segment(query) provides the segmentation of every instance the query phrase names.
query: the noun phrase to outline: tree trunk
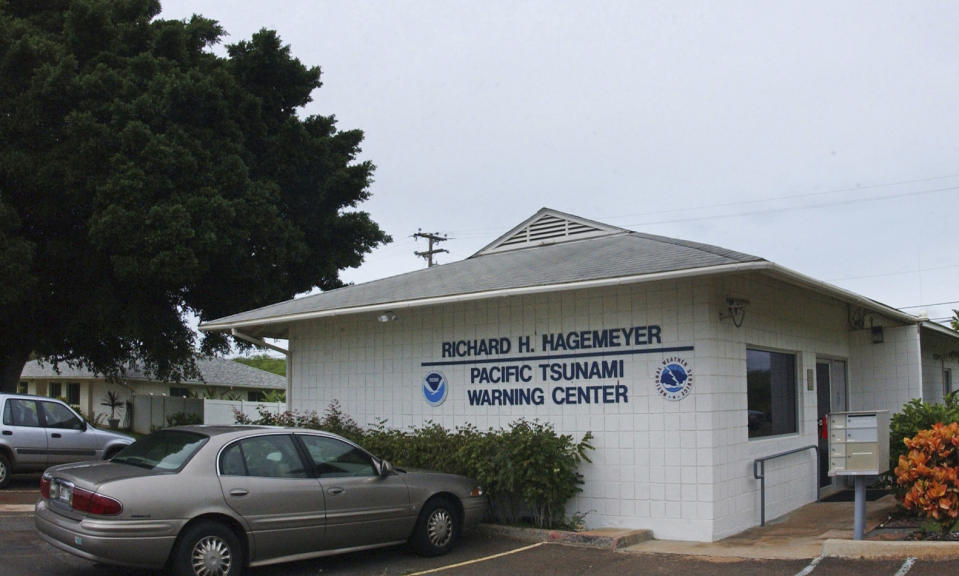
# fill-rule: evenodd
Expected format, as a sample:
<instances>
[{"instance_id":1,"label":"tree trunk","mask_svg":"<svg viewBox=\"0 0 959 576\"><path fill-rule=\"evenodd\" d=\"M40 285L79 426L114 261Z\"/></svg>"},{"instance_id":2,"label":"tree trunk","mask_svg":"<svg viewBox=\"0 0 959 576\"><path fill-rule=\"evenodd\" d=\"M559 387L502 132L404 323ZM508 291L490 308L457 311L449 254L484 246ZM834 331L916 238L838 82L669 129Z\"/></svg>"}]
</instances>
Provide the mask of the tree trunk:
<instances>
[{"instance_id":1,"label":"tree trunk","mask_svg":"<svg viewBox=\"0 0 959 576\"><path fill-rule=\"evenodd\" d=\"M0 393L16 393L20 379L21 372L30 355L30 349L24 350L13 348L5 350L0 355Z\"/></svg>"}]
</instances>

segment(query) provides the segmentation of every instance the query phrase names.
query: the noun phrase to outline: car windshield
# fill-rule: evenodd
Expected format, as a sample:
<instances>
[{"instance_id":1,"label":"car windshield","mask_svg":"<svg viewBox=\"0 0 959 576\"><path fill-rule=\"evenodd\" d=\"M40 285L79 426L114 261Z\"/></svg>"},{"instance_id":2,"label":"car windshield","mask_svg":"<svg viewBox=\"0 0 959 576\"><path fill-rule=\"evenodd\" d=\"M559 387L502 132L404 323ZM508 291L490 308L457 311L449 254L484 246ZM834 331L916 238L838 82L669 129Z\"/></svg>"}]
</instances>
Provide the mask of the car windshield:
<instances>
[{"instance_id":1,"label":"car windshield","mask_svg":"<svg viewBox=\"0 0 959 576\"><path fill-rule=\"evenodd\" d=\"M110 462L131 465L152 470L171 471L179 471L209 438L204 435L191 432L172 430L164 430L146 436L123 449Z\"/></svg>"}]
</instances>

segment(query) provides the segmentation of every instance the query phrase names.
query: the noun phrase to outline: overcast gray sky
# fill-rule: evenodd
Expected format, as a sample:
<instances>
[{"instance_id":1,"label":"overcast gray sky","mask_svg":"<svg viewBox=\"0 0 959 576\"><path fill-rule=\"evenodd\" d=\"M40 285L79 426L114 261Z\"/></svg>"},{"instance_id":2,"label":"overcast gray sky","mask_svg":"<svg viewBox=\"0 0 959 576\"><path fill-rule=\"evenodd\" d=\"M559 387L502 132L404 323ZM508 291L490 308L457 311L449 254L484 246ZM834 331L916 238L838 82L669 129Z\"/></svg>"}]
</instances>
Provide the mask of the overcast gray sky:
<instances>
[{"instance_id":1,"label":"overcast gray sky","mask_svg":"<svg viewBox=\"0 0 959 576\"><path fill-rule=\"evenodd\" d=\"M897 307L940 320L959 307L959 258L955 222L959 199L959 2L755 2L363 1L162 0L164 18L185 19L195 12L219 21L228 33L227 44L248 38L261 27L275 29L303 63L322 67L324 83L306 113L337 116L340 128L365 131L364 157L377 165L371 200L362 206L396 241L372 254L361 268L344 272L343 279L357 283L426 267L413 253L427 247L410 236L420 228L449 235L441 263L463 259L544 206L639 231L713 244L753 254Z\"/></svg>"}]
</instances>

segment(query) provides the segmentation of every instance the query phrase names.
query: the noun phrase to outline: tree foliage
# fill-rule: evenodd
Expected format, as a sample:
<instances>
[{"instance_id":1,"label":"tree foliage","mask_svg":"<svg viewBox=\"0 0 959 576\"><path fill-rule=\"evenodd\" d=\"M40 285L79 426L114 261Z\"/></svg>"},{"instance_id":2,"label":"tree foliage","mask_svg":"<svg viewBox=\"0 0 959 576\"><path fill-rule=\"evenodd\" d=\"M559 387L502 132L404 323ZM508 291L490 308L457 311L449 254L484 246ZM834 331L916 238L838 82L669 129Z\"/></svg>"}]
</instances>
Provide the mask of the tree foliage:
<instances>
[{"instance_id":1,"label":"tree foliage","mask_svg":"<svg viewBox=\"0 0 959 576\"><path fill-rule=\"evenodd\" d=\"M228 47L226 58L211 52L224 33L216 22L196 15L188 21L160 21L157 0L0 0L0 231L0 365L4 390L13 387L30 352L57 362L73 362L110 376L128 359L137 358L160 377L173 380L194 375L195 335L183 321L188 312L207 320L289 298L312 288L331 289L340 285L339 270L360 265L365 254L390 238L356 205L368 198L373 166L357 160L362 131L337 131L334 116L297 116L321 85L319 68L303 66L273 31L265 30ZM207 352L224 350L225 337L214 335L203 342Z\"/></svg>"}]
</instances>

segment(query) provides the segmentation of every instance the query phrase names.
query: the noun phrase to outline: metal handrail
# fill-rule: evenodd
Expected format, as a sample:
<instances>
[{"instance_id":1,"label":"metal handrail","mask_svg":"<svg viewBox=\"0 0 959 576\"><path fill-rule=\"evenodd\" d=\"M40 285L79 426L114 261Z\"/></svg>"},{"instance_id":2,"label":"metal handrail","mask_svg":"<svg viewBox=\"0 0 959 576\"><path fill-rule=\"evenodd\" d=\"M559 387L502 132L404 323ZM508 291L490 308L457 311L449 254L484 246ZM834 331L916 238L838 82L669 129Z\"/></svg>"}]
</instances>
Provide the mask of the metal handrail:
<instances>
[{"instance_id":1,"label":"metal handrail","mask_svg":"<svg viewBox=\"0 0 959 576\"><path fill-rule=\"evenodd\" d=\"M754 478L761 480L761 526L765 526L765 461L811 449L815 450L816 456L816 468L817 470L815 480L816 486L817 502L820 502L820 486L819 486L821 470L820 471L819 445L810 445L760 458L754 459Z\"/></svg>"}]
</instances>

